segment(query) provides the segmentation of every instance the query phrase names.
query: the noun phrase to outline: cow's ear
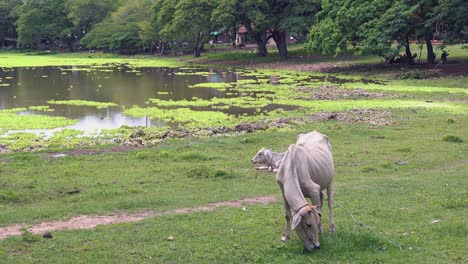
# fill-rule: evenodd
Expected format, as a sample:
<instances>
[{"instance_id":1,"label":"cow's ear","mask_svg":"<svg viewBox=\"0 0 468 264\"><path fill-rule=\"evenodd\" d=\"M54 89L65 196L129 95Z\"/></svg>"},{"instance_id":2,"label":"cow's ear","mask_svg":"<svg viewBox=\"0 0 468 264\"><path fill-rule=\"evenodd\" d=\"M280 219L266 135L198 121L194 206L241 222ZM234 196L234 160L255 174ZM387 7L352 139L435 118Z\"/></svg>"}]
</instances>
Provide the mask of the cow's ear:
<instances>
[{"instance_id":1,"label":"cow's ear","mask_svg":"<svg viewBox=\"0 0 468 264\"><path fill-rule=\"evenodd\" d=\"M308 211L308 210L307 206L299 210L293 217L293 222L292 229L295 229L300 223L302 219L303 215L305 215Z\"/></svg>"},{"instance_id":2,"label":"cow's ear","mask_svg":"<svg viewBox=\"0 0 468 264\"><path fill-rule=\"evenodd\" d=\"M302 219L302 215L299 214L301 213L298 213L293 216L293 220L292 229L294 230L300 223Z\"/></svg>"}]
</instances>

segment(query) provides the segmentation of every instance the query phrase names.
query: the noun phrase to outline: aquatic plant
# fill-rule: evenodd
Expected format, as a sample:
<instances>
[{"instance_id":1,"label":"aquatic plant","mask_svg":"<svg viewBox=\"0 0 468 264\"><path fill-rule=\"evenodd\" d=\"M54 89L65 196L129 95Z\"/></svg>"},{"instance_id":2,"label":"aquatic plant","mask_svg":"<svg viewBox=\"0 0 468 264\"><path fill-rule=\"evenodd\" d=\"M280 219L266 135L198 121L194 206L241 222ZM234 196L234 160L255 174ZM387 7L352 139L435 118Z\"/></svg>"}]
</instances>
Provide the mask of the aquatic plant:
<instances>
[{"instance_id":1,"label":"aquatic plant","mask_svg":"<svg viewBox=\"0 0 468 264\"><path fill-rule=\"evenodd\" d=\"M48 104L59 105L64 105L83 106L88 106L97 107L98 109L111 107L116 106L118 106L118 104L111 102L100 102L81 100L51 100L47 101Z\"/></svg>"}]
</instances>

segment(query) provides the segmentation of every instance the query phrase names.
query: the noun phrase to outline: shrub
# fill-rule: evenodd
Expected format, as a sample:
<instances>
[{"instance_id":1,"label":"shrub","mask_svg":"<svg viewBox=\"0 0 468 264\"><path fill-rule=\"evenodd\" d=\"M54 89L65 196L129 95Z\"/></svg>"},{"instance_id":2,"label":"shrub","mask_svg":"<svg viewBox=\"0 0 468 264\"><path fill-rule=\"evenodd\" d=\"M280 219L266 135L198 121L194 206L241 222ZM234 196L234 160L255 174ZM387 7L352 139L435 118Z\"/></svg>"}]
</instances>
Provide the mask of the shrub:
<instances>
[{"instance_id":1,"label":"shrub","mask_svg":"<svg viewBox=\"0 0 468 264\"><path fill-rule=\"evenodd\" d=\"M450 142L454 142L459 143L463 142L463 139L460 137L452 135L447 135L442 139L445 141Z\"/></svg>"}]
</instances>

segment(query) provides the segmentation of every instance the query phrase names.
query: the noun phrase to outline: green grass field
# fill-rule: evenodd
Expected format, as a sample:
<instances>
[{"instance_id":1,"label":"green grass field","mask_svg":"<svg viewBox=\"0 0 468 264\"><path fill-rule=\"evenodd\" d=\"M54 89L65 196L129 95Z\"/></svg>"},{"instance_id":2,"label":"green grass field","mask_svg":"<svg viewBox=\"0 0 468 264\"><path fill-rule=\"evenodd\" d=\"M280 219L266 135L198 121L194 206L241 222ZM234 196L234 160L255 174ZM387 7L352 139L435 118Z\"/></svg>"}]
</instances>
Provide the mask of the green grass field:
<instances>
[{"instance_id":1,"label":"green grass field","mask_svg":"<svg viewBox=\"0 0 468 264\"><path fill-rule=\"evenodd\" d=\"M353 104L369 107L384 105L383 109L392 113L390 126L373 126L365 123L347 124L335 120L302 122L282 128L246 134L196 138L180 140L172 139L151 147L124 152L51 158L49 153L61 153L67 149L48 149L40 152L0 154L0 227L18 224L30 225L46 221L67 219L81 214L98 215L145 210L157 212L266 195L276 195L279 201L265 205L247 205L245 209L225 207L214 211L159 216L134 223L113 224L89 230L70 230L54 231L51 239L27 233L0 241L0 263L310 263L465 263L467 259L468 167L468 132L466 76L426 80L410 80L392 81L383 87L358 83L344 84L344 88L363 88L370 91L383 91L402 96L402 99L336 100L325 101L313 109L344 110L352 108ZM322 234L320 251L307 254L295 233L287 244L280 241L284 225L284 212L281 194L273 173L256 171L249 159L263 146L281 152L296 140L297 134L317 130L328 135L333 145L336 172L335 217L337 231L334 235ZM57 65L120 62L121 56L92 59L82 55L27 56L23 54L1 54L13 62L18 55L18 66ZM135 65L157 66L158 60L145 60L135 59ZM323 219L326 230L328 226L328 210L325 205ZM163 66L181 63L168 58ZM3 59L0 66L7 66ZM167 241L171 235L175 241Z\"/></svg>"}]
</instances>

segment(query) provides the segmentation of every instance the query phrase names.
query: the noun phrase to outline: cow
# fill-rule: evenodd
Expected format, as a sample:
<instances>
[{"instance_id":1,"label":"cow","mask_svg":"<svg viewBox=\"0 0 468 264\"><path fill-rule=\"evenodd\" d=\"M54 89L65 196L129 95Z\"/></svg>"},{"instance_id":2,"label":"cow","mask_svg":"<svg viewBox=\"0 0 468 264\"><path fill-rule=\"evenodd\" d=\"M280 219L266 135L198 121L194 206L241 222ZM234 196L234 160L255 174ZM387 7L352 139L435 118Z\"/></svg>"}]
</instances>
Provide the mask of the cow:
<instances>
[{"instance_id":1,"label":"cow","mask_svg":"<svg viewBox=\"0 0 468 264\"><path fill-rule=\"evenodd\" d=\"M330 222L329 229L331 233L335 232L335 227L333 213L333 189L334 167L332 152L332 147L327 136L316 131L308 133L299 135L296 144L290 145L283 158L282 163L277 174L276 179L283 194L286 218L286 225L284 233L281 240L286 241L290 239L291 217L292 219L292 227L304 243L307 250L311 251L320 248L319 233L322 232L321 220L322 206L322 190L327 189L328 205L330 213ZM306 196L312 200L312 205L307 203Z\"/></svg>"},{"instance_id":2,"label":"cow","mask_svg":"<svg viewBox=\"0 0 468 264\"><path fill-rule=\"evenodd\" d=\"M266 164L268 170L276 173L281 163L281 161L284 155L284 153L278 153L274 152L270 149L261 148L257 153L251 160L252 163L257 164ZM257 169L264 169L264 167L260 167Z\"/></svg>"}]
</instances>

